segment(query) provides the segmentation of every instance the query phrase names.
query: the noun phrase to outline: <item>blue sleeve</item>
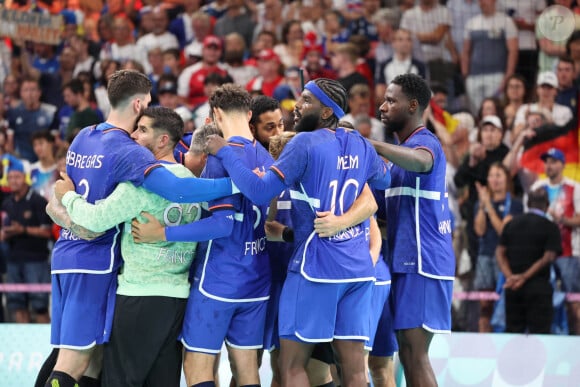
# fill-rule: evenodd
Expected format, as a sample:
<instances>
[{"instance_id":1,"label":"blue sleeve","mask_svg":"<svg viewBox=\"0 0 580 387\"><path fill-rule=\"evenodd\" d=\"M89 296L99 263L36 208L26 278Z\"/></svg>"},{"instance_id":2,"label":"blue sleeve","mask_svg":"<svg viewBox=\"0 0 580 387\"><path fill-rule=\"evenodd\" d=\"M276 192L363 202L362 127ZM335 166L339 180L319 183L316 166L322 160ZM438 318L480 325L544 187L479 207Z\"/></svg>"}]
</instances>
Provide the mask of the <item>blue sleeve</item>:
<instances>
[{"instance_id":1,"label":"blue sleeve","mask_svg":"<svg viewBox=\"0 0 580 387\"><path fill-rule=\"evenodd\" d=\"M234 219L234 210L221 210L213 212L211 216L194 222L178 226L166 227L165 230L166 240L170 242L182 242L205 241L225 237L230 235L233 229Z\"/></svg>"},{"instance_id":2,"label":"blue sleeve","mask_svg":"<svg viewBox=\"0 0 580 387\"><path fill-rule=\"evenodd\" d=\"M192 203L208 201L233 194L232 185L230 178L211 179L187 178L179 178L165 168L161 167L157 167L149 171L144 180L142 186L146 189L161 196L169 201L181 203Z\"/></svg>"},{"instance_id":3,"label":"blue sleeve","mask_svg":"<svg viewBox=\"0 0 580 387\"><path fill-rule=\"evenodd\" d=\"M282 192L287 187L279 176L271 170L267 171L265 175L260 177L240 162L239 158L231 147L225 146L215 155L219 158L233 181L244 195L254 203L259 205L268 203L273 198Z\"/></svg>"},{"instance_id":4,"label":"blue sleeve","mask_svg":"<svg viewBox=\"0 0 580 387\"><path fill-rule=\"evenodd\" d=\"M390 168L387 164L376 152L370 143L367 143L365 139L365 143L367 146L367 153L371 158L369 176L367 180L370 187L374 189L380 190L384 190L389 188L391 181Z\"/></svg>"}]
</instances>

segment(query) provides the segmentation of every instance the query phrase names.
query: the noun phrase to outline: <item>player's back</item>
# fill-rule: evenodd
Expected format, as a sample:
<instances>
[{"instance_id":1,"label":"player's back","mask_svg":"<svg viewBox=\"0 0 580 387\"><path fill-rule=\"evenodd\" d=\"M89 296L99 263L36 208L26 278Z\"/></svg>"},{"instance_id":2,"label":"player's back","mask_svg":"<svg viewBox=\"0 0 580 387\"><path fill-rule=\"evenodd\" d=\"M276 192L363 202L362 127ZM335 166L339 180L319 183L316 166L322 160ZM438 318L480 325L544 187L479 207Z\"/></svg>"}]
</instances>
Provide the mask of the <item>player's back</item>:
<instances>
[{"instance_id":1,"label":"player's back","mask_svg":"<svg viewBox=\"0 0 580 387\"><path fill-rule=\"evenodd\" d=\"M137 144L126 131L105 123L83 129L76 137L67 152L66 161L67 173L75 184L76 192L83 196L88 202L93 203L108 196L120 181L130 181L137 185L141 184L147 168L158 165L151 152ZM75 272L108 273L120 266L120 251L118 239L121 227L117 226L92 241L82 240L66 229L62 229L58 240L53 251L52 266L52 272Z\"/></svg>"},{"instance_id":2,"label":"player's back","mask_svg":"<svg viewBox=\"0 0 580 387\"><path fill-rule=\"evenodd\" d=\"M232 301L255 301L268 299L271 275L268 255L266 249L265 225L267 205L258 206L239 193L226 198L209 202L208 206L210 211L217 211L221 209L234 210L234 220L232 232L229 236L215 239L209 242L203 262L199 262L196 274L196 278L200 280L199 287L200 291L210 298ZM241 163L258 173L264 173L273 161L270 155L259 143L239 137L229 138L229 143L237 152ZM215 178L227 175L220 161L214 157L209 157L207 164L202 176Z\"/></svg>"},{"instance_id":3,"label":"player's back","mask_svg":"<svg viewBox=\"0 0 580 387\"><path fill-rule=\"evenodd\" d=\"M297 247L289 269L295 271L299 271L308 279L323 281L359 281L372 279L374 275L365 228L362 224L341 231L331 238L320 238L313 232L313 224L317 211L329 211L337 215L345 213L352 205L361 192L367 180L375 175L384 165L370 144L357 133L339 128L335 131L327 129L320 129L313 132L299 134L289 143L280 157L279 165L286 175L287 182L292 182L291 195L293 202L293 220ZM299 174L287 173L290 158L299 164L305 163Z\"/></svg>"}]
</instances>

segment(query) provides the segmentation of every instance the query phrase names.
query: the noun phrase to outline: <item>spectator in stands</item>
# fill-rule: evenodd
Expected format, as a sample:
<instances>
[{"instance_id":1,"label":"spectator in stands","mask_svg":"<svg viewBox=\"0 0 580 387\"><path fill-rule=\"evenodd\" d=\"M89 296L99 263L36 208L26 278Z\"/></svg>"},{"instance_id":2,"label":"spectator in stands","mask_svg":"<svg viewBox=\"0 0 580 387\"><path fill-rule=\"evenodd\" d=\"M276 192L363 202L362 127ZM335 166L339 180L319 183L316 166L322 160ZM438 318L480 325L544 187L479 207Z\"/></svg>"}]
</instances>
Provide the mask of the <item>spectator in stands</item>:
<instances>
[{"instance_id":1,"label":"spectator in stands","mask_svg":"<svg viewBox=\"0 0 580 387\"><path fill-rule=\"evenodd\" d=\"M299 66L302 58L303 48L304 44L303 43L304 33L301 26L301 22L298 20L290 20L285 22L282 29L282 33L281 42L274 47L274 51L278 56L282 64L286 67L295 66Z\"/></svg>"},{"instance_id":2,"label":"spectator in stands","mask_svg":"<svg viewBox=\"0 0 580 387\"><path fill-rule=\"evenodd\" d=\"M224 77L218 73L209 73L205 78L203 82L203 87L204 93L207 97L207 101L200 105L193 111L194 117L194 122L195 128L199 128L206 123L207 120L210 115L209 98L218 87L225 83L232 82L232 80L227 73Z\"/></svg>"},{"instance_id":3,"label":"spectator in stands","mask_svg":"<svg viewBox=\"0 0 580 387\"><path fill-rule=\"evenodd\" d=\"M284 19L282 13L282 4L281 0L265 0L261 3L256 5L256 18L257 24L254 30L254 38L262 31L269 31L273 33L277 36L281 36Z\"/></svg>"},{"instance_id":4,"label":"spectator in stands","mask_svg":"<svg viewBox=\"0 0 580 387\"><path fill-rule=\"evenodd\" d=\"M180 50L174 48L170 48L163 51L163 64L165 71L165 73L169 73L177 77L181 72L181 65L180 61L181 59L181 55Z\"/></svg>"},{"instance_id":5,"label":"spectator in stands","mask_svg":"<svg viewBox=\"0 0 580 387\"><path fill-rule=\"evenodd\" d=\"M55 140L51 133L47 131L40 131L32 134L32 143L34 151L38 159L38 161L30 165L30 177L32 190L45 198L48 203L53 194L53 186L58 177L57 167L55 159Z\"/></svg>"},{"instance_id":6,"label":"spectator in stands","mask_svg":"<svg viewBox=\"0 0 580 387\"><path fill-rule=\"evenodd\" d=\"M530 189L534 190L543 188L548 192L549 204L547 212L558 226L560 230L562 244L561 249L561 254L554 262L556 273L561 282L562 291L580 293L580 245L579 241L580 235L580 184L564 176L563 172L566 161L564 153L560 149L552 148L540 156L545 164L546 178L538 180ZM567 303L569 330L571 334L580 335L580 303L576 301Z\"/></svg>"},{"instance_id":7,"label":"spectator in stands","mask_svg":"<svg viewBox=\"0 0 580 387\"><path fill-rule=\"evenodd\" d=\"M152 31L139 38L136 43L137 52L137 56L131 59L136 59L145 67L145 73L151 73L151 67L147 59L147 55L151 49L158 47L162 50L173 48L179 48L179 44L176 37L166 30L169 22L167 12L166 10L160 7L155 7L152 13L153 21L153 26Z\"/></svg>"},{"instance_id":8,"label":"spectator in stands","mask_svg":"<svg viewBox=\"0 0 580 387\"><path fill-rule=\"evenodd\" d=\"M558 91L558 80L556 75L552 72L543 72L538 75L536 90L537 96L537 102L521 106L517 111L514 123L514 129L513 136L516 137L525 125L525 119L527 111L542 108L550 112L554 124L558 126L562 126L569 122L572 118L573 114L569 107L556 103L555 101Z\"/></svg>"},{"instance_id":9,"label":"spectator in stands","mask_svg":"<svg viewBox=\"0 0 580 387\"><path fill-rule=\"evenodd\" d=\"M258 75L258 71L256 67L245 64L244 59L247 46L242 35L236 32L234 32L225 36L224 45L224 56L225 68L229 75L233 78L235 83L242 85L246 85L251 79Z\"/></svg>"},{"instance_id":10,"label":"spectator in stands","mask_svg":"<svg viewBox=\"0 0 580 387\"><path fill-rule=\"evenodd\" d=\"M535 83L537 74L538 58L538 49L536 41L535 30L536 20L540 14L546 7L546 0L501 0L498 4L498 10L505 13L512 18L518 30L518 58L515 72L521 75L526 79L526 83L528 87L532 87Z\"/></svg>"},{"instance_id":11,"label":"spectator in stands","mask_svg":"<svg viewBox=\"0 0 580 387\"><path fill-rule=\"evenodd\" d=\"M311 80L319 78L323 78L336 79L336 74L330 69L326 66L326 62L323 56L323 50L322 46L318 45L310 45L309 42L305 42L304 51L303 67L309 79Z\"/></svg>"},{"instance_id":12,"label":"spectator in stands","mask_svg":"<svg viewBox=\"0 0 580 387\"><path fill-rule=\"evenodd\" d=\"M227 0L215 0L204 5L201 9L204 13L208 14L213 20L217 20L221 18L227 11L227 4L228 6Z\"/></svg>"},{"instance_id":13,"label":"spectator in stands","mask_svg":"<svg viewBox=\"0 0 580 387\"><path fill-rule=\"evenodd\" d=\"M375 87L377 99L382 99L385 93L387 85L398 75L408 73L420 75L422 78L426 78L426 68L424 63L413 57L413 47L412 34L409 30L399 29L394 32L394 38L392 43L393 53L392 57L386 61L378 65L378 70L376 74Z\"/></svg>"},{"instance_id":14,"label":"spectator in stands","mask_svg":"<svg viewBox=\"0 0 580 387\"><path fill-rule=\"evenodd\" d=\"M284 78L281 74L281 64L280 59L276 53L272 50L267 49L261 51L258 55L257 59L258 63L258 71L259 75L255 77L246 85L246 89L253 94L260 94L272 97L277 86L278 86L284 82Z\"/></svg>"},{"instance_id":15,"label":"spectator in stands","mask_svg":"<svg viewBox=\"0 0 580 387\"><path fill-rule=\"evenodd\" d=\"M99 123L102 118L94 109L92 109L86 97L83 82L77 79L73 79L63 87L63 93L66 103L74 109L70 117L64 138L68 142L70 143L76 134L82 129L87 126Z\"/></svg>"},{"instance_id":16,"label":"spectator in stands","mask_svg":"<svg viewBox=\"0 0 580 387\"><path fill-rule=\"evenodd\" d=\"M556 74L558 82L558 92L555 101L558 104L569 107L572 112L577 112L578 93L579 93L578 85L575 84L574 80L574 62L571 57L563 56L558 59L556 69Z\"/></svg>"},{"instance_id":17,"label":"spectator in stands","mask_svg":"<svg viewBox=\"0 0 580 387\"><path fill-rule=\"evenodd\" d=\"M472 268L475 268L476 259L478 250L478 238L474 230L474 221L475 215L473 210L478 197L476 181L483 186L487 185L487 178L490 166L495 162L501 162L509 151L508 147L502 143L503 133L503 126L498 116L487 116L481 121L477 141L471 144L468 155L460 165L454 178L455 185L459 189L466 187L468 190L468 196L460 206L461 214L466 223L466 228L468 243L467 249L472 262Z\"/></svg>"},{"instance_id":18,"label":"spectator in stands","mask_svg":"<svg viewBox=\"0 0 580 387\"><path fill-rule=\"evenodd\" d=\"M522 202L514 197L511 182L511 175L506 167L499 161L490 166L487 178L487 187L476 181L475 183L478 194L478 200L474 209L475 214L474 225L475 234L479 237L479 243L474 282L473 286L475 290L484 291L495 291L498 282L500 270L495 255L499 237L505 224L511 220L513 216L523 213L523 207ZM494 302L487 300L480 300L479 332L492 332L490 320L493 312Z\"/></svg>"},{"instance_id":19,"label":"spectator in stands","mask_svg":"<svg viewBox=\"0 0 580 387\"><path fill-rule=\"evenodd\" d=\"M381 141L385 141L385 128L382 122L374 117L370 116L368 113L372 103L370 97L370 88L364 84L356 84L348 91L348 101L349 113L345 115L341 120L349 122L358 130L360 129L356 125L357 118L361 119L364 116L368 117L371 124L370 133L368 137L374 140Z\"/></svg>"},{"instance_id":20,"label":"spectator in stands","mask_svg":"<svg viewBox=\"0 0 580 387\"><path fill-rule=\"evenodd\" d=\"M50 271L48 263L48 242L51 237L51 221L45 211L47 202L43 197L32 191L28 184L23 162L12 157L8 170L8 183L12 194L2 202L2 208L4 223L0 235L2 240L8 242L7 281L11 283L24 283L33 284L50 282ZM31 323L30 308L36 317L35 321L39 323L48 323L50 320L48 311L49 301L48 293L7 293L7 304L9 312L14 314L14 321L18 323Z\"/></svg>"},{"instance_id":21,"label":"spectator in stands","mask_svg":"<svg viewBox=\"0 0 580 387\"><path fill-rule=\"evenodd\" d=\"M38 79L30 78L24 78L21 84L20 94L22 102L17 107L8 109L6 113L6 118L9 124L9 128L13 130L13 134L9 134L8 139L8 145L7 149L10 151L14 150L22 158L32 162L37 160L32 147L30 139L32 134L38 131L50 129L56 113L56 107L51 105L40 102L41 93Z\"/></svg>"},{"instance_id":22,"label":"spectator in stands","mask_svg":"<svg viewBox=\"0 0 580 387\"><path fill-rule=\"evenodd\" d=\"M236 32L242 35L248 48L251 44L253 39L254 31L256 24L249 9L246 6L244 0L227 0L227 11L216 23L214 29L214 34L222 38L231 33Z\"/></svg>"},{"instance_id":23,"label":"spectator in stands","mask_svg":"<svg viewBox=\"0 0 580 387\"><path fill-rule=\"evenodd\" d=\"M99 57L100 61L111 59L121 62L131 58L139 58L138 49L135 43L133 35L133 26L130 20L123 16L116 16L112 23L112 40L106 42L100 52ZM101 75L100 69L93 75L98 79Z\"/></svg>"},{"instance_id":24,"label":"spectator in stands","mask_svg":"<svg viewBox=\"0 0 580 387\"><path fill-rule=\"evenodd\" d=\"M513 131L513 126L516 114L519 109L526 102L527 91L525 79L521 76L517 74L512 74L507 80L504 91L505 101L504 103L503 114L505 122L506 130Z\"/></svg>"},{"instance_id":25,"label":"spectator in stands","mask_svg":"<svg viewBox=\"0 0 580 387\"><path fill-rule=\"evenodd\" d=\"M77 77L80 72L85 71L93 74L94 67L96 62L96 58L89 53L89 39L85 35L79 34L74 34L70 39L70 44L71 48L75 51L76 55L76 64L73 71L73 77Z\"/></svg>"},{"instance_id":26,"label":"spectator in stands","mask_svg":"<svg viewBox=\"0 0 580 387\"><path fill-rule=\"evenodd\" d=\"M355 5L352 19L351 17L348 25L348 29L351 35L361 35L366 37L370 42L374 42L378 41L378 37L376 27L371 21L374 14L380 9L381 5L380 0L365 0L360 2L360 7ZM356 0L353 4L357 4Z\"/></svg>"},{"instance_id":27,"label":"spectator in stands","mask_svg":"<svg viewBox=\"0 0 580 387\"><path fill-rule=\"evenodd\" d=\"M450 36L456 50L460 55L463 49L464 34L465 26L468 20L482 13L479 4L479 0L448 0L446 5L451 15L451 27Z\"/></svg>"},{"instance_id":28,"label":"spectator in stands","mask_svg":"<svg viewBox=\"0 0 580 387\"><path fill-rule=\"evenodd\" d=\"M482 14L474 17L467 22L464 33L464 43L461 58L461 68L462 74L466 80L466 89L472 111L476 113L485 97L497 96L501 93L508 78L514 73L517 61L518 47L517 29L513 21L507 15L496 11L496 0L479 0Z\"/></svg>"},{"instance_id":29,"label":"spectator in stands","mask_svg":"<svg viewBox=\"0 0 580 387\"><path fill-rule=\"evenodd\" d=\"M192 26L192 17L200 8L201 0L183 0L183 12L170 22L168 29L177 39L179 43L179 48L182 49L196 38Z\"/></svg>"},{"instance_id":30,"label":"spectator in stands","mask_svg":"<svg viewBox=\"0 0 580 387\"><path fill-rule=\"evenodd\" d=\"M330 9L325 12L323 16L324 24L324 30L322 34L322 42L321 42L323 53L327 55L334 50L337 44L346 43L351 35L350 30L346 28L344 16L337 9Z\"/></svg>"},{"instance_id":31,"label":"spectator in stands","mask_svg":"<svg viewBox=\"0 0 580 387\"><path fill-rule=\"evenodd\" d=\"M381 8L372 18L372 22L374 23L377 33L378 40L374 46L374 53L376 64L375 72L379 70L378 66L385 62L393 56L392 41L393 41L394 33L398 28L399 20L396 10ZM420 51L420 48L417 44L416 48Z\"/></svg>"},{"instance_id":32,"label":"spectator in stands","mask_svg":"<svg viewBox=\"0 0 580 387\"><path fill-rule=\"evenodd\" d=\"M182 72L178 79L178 93L182 98L185 105L193 109L207 101L208 97L204 92L204 80L207 75L211 73L217 73L224 77L227 73L224 66L219 61L222 51L222 41L217 36L209 35L203 39L202 57L201 61L185 68Z\"/></svg>"},{"instance_id":33,"label":"spectator in stands","mask_svg":"<svg viewBox=\"0 0 580 387\"><path fill-rule=\"evenodd\" d=\"M41 43L37 42L32 44L33 50L32 67L42 73L56 73L60 67L59 62L56 50L56 46L51 45L46 43Z\"/></svg>"},{"instance_id":34,"label":"spectator in stands","mask_svg":"<svg viewBox=\"0 0 580 387\"><path fill-rule=\"evenodd\" d=\"M4 112L8 109L17 107L20 103L20 85L19 81L16 76L12 74L8 74L3 81L3 98Z\"/></svg>"},{"instance_id":35,"label":"spectator in stands","mask_svg":"<svg viewBox=\"0 0 580 387\"><path fill-rule=\"evenodd\" d=\"M547 192L541 188L531 192L528 197L528 213L514 217L512 221L506 224L501 235L496 253L498 264L506 279L504 287L505 293L506 332L513 333L547 334L551 332L553 312L553 305L552 298L553 290L550 280L550 265L561 252L561 242L560 233L557 226L547 218L546 213L549 204Z\"/></svg>"},{"instance_id":36,"label":"spectator in stands","mask_svg":"<svg viewBox=\"0 0 580 387\"><path fill-rule=\"evenodd\" d=\"M250 56L246 62L248 65L252 65L257 66L257 62L256 58L261 51L265 49L272 49L278 44L278 40L276 36L273 32L264 30L258 33L251 47L250 52Z\"/></svg>"},{"instance_id":37,"label":"spectator in stands","mask_svg":"<svg viewBox=\"0 0 580 387\"><path fill-rule=\"evenodd\" d=\"M331 54L331 64L333 69L337 74L337 80L347 91L357 84L363 84L370 87L367 79L361 74L356 69L358 57L358 52L356 47L351 43L340 43Z\"/></svg>"},{"instance_id":38,"label":"spectator in stands","mask_svg":"<svg viewBox=\"0 0 580 387\"><path fill-rule=\"evenodd\" d=\"M449 31L451 24L451 16L447 8L441 5L435 0L420 0L419 4L404 13L400 24L400 28L412 31L416 39L418 40L423 53L423 60L426 64L429 71L431 80L446 85L453 75L454 71L447 59L448 50L452 58L457 58L458 55L453 44L446 44L446 37Z\"/></svg>"}]
</instances>

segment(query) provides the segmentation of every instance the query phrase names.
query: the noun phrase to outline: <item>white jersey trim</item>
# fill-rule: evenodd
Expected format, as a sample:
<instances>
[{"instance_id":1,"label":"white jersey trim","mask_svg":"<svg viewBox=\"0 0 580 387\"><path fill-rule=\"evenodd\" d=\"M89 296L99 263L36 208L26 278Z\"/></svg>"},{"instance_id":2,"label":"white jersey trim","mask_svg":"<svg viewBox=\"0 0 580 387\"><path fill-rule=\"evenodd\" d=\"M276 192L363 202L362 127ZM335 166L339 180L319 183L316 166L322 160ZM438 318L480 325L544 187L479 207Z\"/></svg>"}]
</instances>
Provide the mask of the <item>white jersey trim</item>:
<instances>
[{"instance_id":1,"label":"white jersey trim","mask_svg":"<svg viewBox=\"0 0 580 387\"><path fill-rule=\"evenodd\" d=\"M117 244L117 238L120 232L119 224L115 226L116 231L113 237L113 242L110 249L110 261L109 268L104 270L79 269L71 269L51 270L51 274L61 274L74 273L97 274L109 274L113 272L113 270L115 259L115 247Z\"/></svg>"},{"instance_id":2,"label":"white jersey trim","mask_svg":"<svg viewBox=\"0 0 580 387\"><path fill-rule=\"evenodd\" d=\"M429 327L425 324L422 324L422 328L428 331L433 333L437 333L450 334L451 332L451 330L444 330L434 329Z\"/></svg>"},{"instance_id":3,"label":"white jersey trim","mask_svg":"<svg viewBox=\"0 0 580 387\"><path fill-rule=\"evenodd\" d=\"M311 207L316 208L320 208L320 200L316 198L312 198L308 197L305 193L298 191L294 190L290 190L290 195L291 199L303 201L307 202Z\"/></svg>"},{"instance_id":4,"label":"white jersey trim","mask_svg":"<svg viewBox=\"0 0 580 387\"><path fill-rule=\"evenodd\" d=\"M89 349L96 346L96 341L94 341L88 345L84 346L64 345L53 345L54 348L70 349L75 350L84 350Z\"/></svg>"},{"instance_id":5,"label":"white jersey trim","mask_svg":"<svg viewBox=\"0 0 580 387\"><path fill-rule=\"evenodd\" d=\"M329 342L333 341L333 338L326 338L318 339L306 338L298 333L296 330L294 333L296 337L300 339L302 341L312 343L318 343Z\"/></svg>"},{"instance_id":6,"label":"white jersey trim","mask_svg":"<svg viewBox=\"0 0 580 387\"><path fill-rule=\"evenodd\" d=\"M232 299L218 296L210 293L203 289L203 284L204 282L206 269L210 251L211 251L211 247L213 243L213 240L210 240L209 242L204 261L201 278L199 283L198 290L205 296L212 299L219 301L232 303L241 302L251 302L266 301L270 299L270 295L255 298L237 299Z\"/></svg>"},{"instance_id":7,"label":"white jersey trim","mask_svg":"<svg viewBox=\"0 0 580 387\"><path fill-rule=\"evenodd\" d=\"M371 339L367 336L358 336L354 335L350 336L349 335L343 336L336 336L336 335L332 338L339 340L355 340L368 341Z\"/></svg>"},{"instance_id":8,"label":"white jersey trim","mask_svg":"<svg viewBox=\"0 0 580 387\"><path fill-rule=\"evenodd\" d=\"M254 345L246 346L237 345L233 344L229 341L226 339L224 340L227 345L233 348L242 349L261 349L263 348L263 344Z\"/></svg>"},{"instance_id":9,"label":"white jersey trim","mask_svg":"<svg viewBox=\"0 0 580 387\"><path fill-rule=\"evenodd\" d=\"M384 286L389 285L391 284L391 280L387 280L383 281L375 281L374 285L377 286Z\"/></svg>"},{"instance_id":10,"label":"white jersey trim","mask_svg":"<svg viewBox=\"0 0 580 387\"><path fill-rule=\"evenodd\" d=\"M349 283L360 282L375 281L376 279L374 276L368 277L351 278L343 279L333 279L315 278L310 276L305 272L306 252L309 244L315 235L315 231L312 231L306 241L302 255L302 260L300 270L301 275L307 280L312 282L325 283Z\"/></svg>"},{"instance_id":11,"label":"white jersey trim","mask_svg":"<svg viewBox=\"0 0 580 387\"><path fill-rule=\"evenodd\" d=\"M194 347L190 346L186 343L185 339L181 339L181 341L183 345L188 351L193 352L197 352L213 354L217 354L221 352L221 348L218 350L209 349L205 348Z\"/></svg>"}]
</instances>

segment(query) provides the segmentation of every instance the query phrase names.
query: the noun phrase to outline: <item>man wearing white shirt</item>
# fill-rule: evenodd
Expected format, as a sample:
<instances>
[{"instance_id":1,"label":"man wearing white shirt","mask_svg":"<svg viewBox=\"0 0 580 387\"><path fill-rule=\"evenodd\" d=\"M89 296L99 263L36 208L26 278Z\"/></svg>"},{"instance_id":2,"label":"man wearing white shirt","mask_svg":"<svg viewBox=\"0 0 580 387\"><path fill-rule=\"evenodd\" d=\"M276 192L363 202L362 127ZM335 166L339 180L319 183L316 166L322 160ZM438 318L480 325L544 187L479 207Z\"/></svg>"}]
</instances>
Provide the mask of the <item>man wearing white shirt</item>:
<instances>
[{"instance_id":1,"label":"man wearing white shirt","mask_svg":"<svg viewBox=\"0 0 580 387\"><path fill-rule=\"evenodd\" d=\"M179 44L176 37L171 33L167 31L168 23L168 16L165 10L158 7L153 10L153 28L151 32L139 38L136 44L137 48L137 58L144 67L145 69L145 73L150 73L152 69L147 58L148 52L152 49L159 47L162 51L171 48L179 48Z\"/></svg>"},{"instance_id":2,"label":"man wearing white shirt","mask_svg":"<svg viewBox=\"0 0 580 387\"><path fill-rule=\"evenodd\" d=\"M419 75L426 79L426 68L423 62L418 60L412 56L413 50L413 46L412 35L410 31L402 29L398 29L394 34L394 38L392 43L393 51L393 56L389 59L378 66L378 70L375 75L375 95L380 99L385 95L386 87L396 76L403 74L410 73Z\"/></svg>"},{"instance_id":3,"label":"man wearing white shirt","mask_svg":"<svg viewBox=\"0 0 580 387\"><path fill-rule=\"evenodd\" d=\"M497 8L499 12L504 12L512 18L518 30L518 62L515 72L523 76L526 80L528 88L533 86L536 79L538 63L538 50L535 33L535 24L537 19L540 14L546 7L546 0L498 0Z\"/></svg>"},{"instance_id":4,"label":"man wearing white shirt","mask_svg":"<svg viewBox=\"0 0 580 387\"><path fill-rule=\"evenodd\" d=\"M512 19L503 13L496 12L496 0L479 0L482 14L470 19L465 26L464 44L461 56L461 66L462 74L466 80L466 87L471 106L472 112L477 113L484 98L499 95L503 90L506 80L514 73L518 57L518 42L517 29Z\"/></svg>"}]
</instances>

